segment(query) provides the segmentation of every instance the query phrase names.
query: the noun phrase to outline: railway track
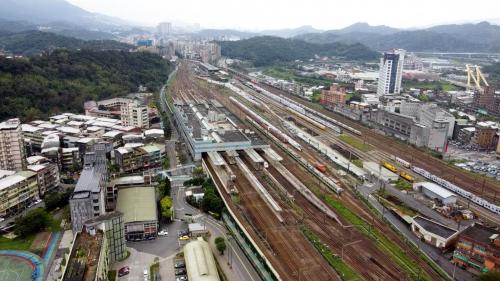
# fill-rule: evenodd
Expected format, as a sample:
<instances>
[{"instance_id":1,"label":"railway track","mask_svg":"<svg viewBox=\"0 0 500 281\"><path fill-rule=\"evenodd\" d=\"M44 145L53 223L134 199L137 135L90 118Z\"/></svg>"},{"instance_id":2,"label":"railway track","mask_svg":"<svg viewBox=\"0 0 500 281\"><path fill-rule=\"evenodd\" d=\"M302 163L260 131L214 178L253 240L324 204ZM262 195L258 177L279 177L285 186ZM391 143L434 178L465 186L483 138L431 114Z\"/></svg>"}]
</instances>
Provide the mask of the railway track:
<instances>
[{"instance_id":1,"label":"railway track","mask_svg":"<svg viewBox=\"0 0 500 281\"><path fill-rule=\"evenodd\" d=\"M394 139L384 136L354 121L335 113L322 108L313 107L312 108L321 113L334 118L362 132L362 136L351 135L367 142L380 150L403 159L459 186L466 190L474 193L493 202L500 199L500 185L495 181L479 175L473 175L462 170L451 166L444 161ZM297 102L309 107L314 104L275 88L262 84L258 84L263 88L276 94L281 94L288 97Z\"/></svg>"}]
</instances>

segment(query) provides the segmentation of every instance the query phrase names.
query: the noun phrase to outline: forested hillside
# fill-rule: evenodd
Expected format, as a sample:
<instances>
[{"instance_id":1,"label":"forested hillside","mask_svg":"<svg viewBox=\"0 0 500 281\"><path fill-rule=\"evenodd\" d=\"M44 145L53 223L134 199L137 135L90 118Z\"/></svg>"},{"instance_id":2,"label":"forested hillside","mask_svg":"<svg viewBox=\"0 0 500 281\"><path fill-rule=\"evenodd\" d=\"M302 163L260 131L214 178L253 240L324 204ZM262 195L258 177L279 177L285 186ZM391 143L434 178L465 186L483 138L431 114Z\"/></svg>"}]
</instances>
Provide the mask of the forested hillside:
<instances>
[{"instance_id":1,"label":"forested hillside","mask_svg":"<svg viewBox=\"0 0 500 281\"><path fill-rule=\"evenodd\" d=\"M287 62L297 60L303 60L312 58L316 55L323 56L336 56L345 58L351 60L369 60L378 58L378 54L360 43L352 44L337 43L325 44L316 44L310 43L300 40L290 39L286 39L270 36L262 36L243 40L235 41L225 41L221 42L221 47L222 55L233 58L248 60L254 63L255 66L261 66L270 65L277 62Z\"/></svg>"},{"instance_id":2,"label":"forested hillside","mask_svg":"<svg viewBox=\"0 0 500 281\"><path fill-rule=\"evenodd\" d=\"M69 49L82 49L105 50L128 50L134 47L133 46L113 40L95 40L87 41L70 37L59 35L53 33L29 30L15 33L3 31L0 31L0 50L11 52L18 55L35 55L43 52L62 48Z\"/></svg>"},{"instance_id":3,"label":"forested hillside","mask_svg":"<svg viewBox=\"0 0 500 281\"><path fill-rule=\"evenodd\" d=\"M170 64L159 56L147 53L136 52L83 50L79 51L63 50L57 50L49 54L27 58L14 59L0 58L0 95L1 99L0 108L0 120L12 117L19 117L25 120L30 120L47 117L49 115L62 112L82 112L84 101L124 95L137 90L139 85L145 85L151 90L157 90L166 80L172 68Z\"/></svg>"}]
</instances>

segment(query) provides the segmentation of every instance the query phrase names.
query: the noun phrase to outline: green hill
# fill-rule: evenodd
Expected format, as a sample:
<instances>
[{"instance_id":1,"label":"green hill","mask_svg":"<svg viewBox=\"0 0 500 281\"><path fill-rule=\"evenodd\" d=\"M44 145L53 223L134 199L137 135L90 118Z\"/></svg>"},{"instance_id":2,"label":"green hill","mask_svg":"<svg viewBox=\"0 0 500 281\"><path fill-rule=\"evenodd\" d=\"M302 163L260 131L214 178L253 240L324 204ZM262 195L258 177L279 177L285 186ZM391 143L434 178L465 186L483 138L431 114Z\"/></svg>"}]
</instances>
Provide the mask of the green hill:
<instances>
[{"instance_id":1,"label":"green hill","mask_svg":"<svg viewBox=\"0 0 500 281\"><path fill-rule=\"evenodd\" d=\"M378 54L360 43L352 44L339 43L321 44L316 44L294 39L287 39L270 36L261 36L237 41L226 41L220 42L221 46L222 55L233 58L252 61L255 66L261 66L270 65L279 62L288 62L296 60L304 60L312 58L316 55L321 56L335 56L344 58L350 60L370 60L378 58Z\"/></svg>"},{"instance_id":2,"label":"green hill","mask_svg":"<svg viewBox=\"0 0 500 281\"><path fill-rule=\"evenodd\" d=\"M157 90L166 80L173 67L159 56L147 53L137 52L80 50L56 50L48 54L28 58L10 59L0 57L0 96L2 100L0 104L0 120L18 116L24 120L44 118L52 114L64 112L83 112L83 102L93 99L100 99L125 95L131 92L137 91L139 85L145 85L151 90Z\"/></svg>"},{"instance_id":3,"label":"green hill","mask_svg":"<svg viewBox=\"0 0 500 281\"><path fill-rule=\"evenodd\" d=\"M83 49L106 50L128 50L134 47L133 46L113 40L93 40L87 41L70 37L59 35L53 33L29 30L15 33L3 31L2 33L0 30L0 50L11 52L15 54L28 56L39 54L45 51L49 51L62 48L69 49Z\"/></svg>"}]
</instances>

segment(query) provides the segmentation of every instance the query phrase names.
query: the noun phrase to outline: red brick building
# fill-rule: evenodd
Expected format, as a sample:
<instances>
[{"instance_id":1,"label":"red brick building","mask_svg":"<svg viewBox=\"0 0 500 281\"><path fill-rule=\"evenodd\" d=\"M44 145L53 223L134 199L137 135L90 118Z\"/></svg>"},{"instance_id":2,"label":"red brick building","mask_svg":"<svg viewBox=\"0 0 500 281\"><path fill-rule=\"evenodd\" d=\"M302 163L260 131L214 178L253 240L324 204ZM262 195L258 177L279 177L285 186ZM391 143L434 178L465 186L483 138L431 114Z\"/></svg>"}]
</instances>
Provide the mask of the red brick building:
<instances>
[{"instance_id":1,"label":"red brick building","mask_svg":"<svg viewBox=\"0 0 500 281\"><path fill-rule=\"evenodd\" d=\"M321 93L320 103L325 106L345 105L346 99L346 89L343 87L341 87L337 84L332 84L328 90L322 90Z\"/></svg>"}]
</instances>

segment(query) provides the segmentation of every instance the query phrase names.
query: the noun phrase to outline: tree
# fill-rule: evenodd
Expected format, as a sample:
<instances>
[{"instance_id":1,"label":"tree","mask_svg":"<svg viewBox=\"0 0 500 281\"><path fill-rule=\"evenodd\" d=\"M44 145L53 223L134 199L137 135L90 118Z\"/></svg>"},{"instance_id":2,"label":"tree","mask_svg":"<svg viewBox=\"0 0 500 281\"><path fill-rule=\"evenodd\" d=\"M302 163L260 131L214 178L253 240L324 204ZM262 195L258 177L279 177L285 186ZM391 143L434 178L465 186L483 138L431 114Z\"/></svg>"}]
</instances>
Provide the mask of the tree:
<instances>
[{"instance_id":1,"label":"tree","mask_svg":"<svg viewBox=\"0 0 500 281\"><path fill-rule=\"evenodd\" d=\"M43 208L37 208L30 211L26 214L22 216L17 217L15 221L16 227L14 232L17 235L24 237L37 232L47 227L50 223L52 219L48 213Z\"/></svg>"},{"instance_id":2,"label":"tree","mask_svg":"<svg viewBox=\"0 0 500 281\"><path fill-rule=\"evenodd\" d=\"M160 202L161 212L162 217L167 218L165 219L171 220L173 213L173 209L172 198L169 196L164 196L161 200Z\"/></svg>"},{"instance_id":3,"label":"tree","mask_svg":"<svg viewBox=\"0 0 500 281\"><path fill-rule=\"evenodd\" d=\"M51 192L46 194L43 200L45 204L45 209L48 211L54 210L54 209L63 207L64 206L69 202L69 199L72 193L73 193L73 189L68 189L63 192Z\"/></svg>"},{"instance_id":4,"label":"tree","mask_svg":"<svg viewBox=\"0 0 500 281\"><path fill-rule=\"evenodd\" d=\"M171 184L169 179L168 178L164 178L166 179L161 180L158 186L158 191L159 189L160 195L161 197L168 196L171 194Z\"/></svg>"},{"instance_id":5,"label":"tree","mask_svg":"<svg viewBox=\"0 0 500 281\"><path fill-rule=\"evenodd\" d=\"M202 167L195 167L192 172L193 177L195 178L199 178L204 176L204 172Z\"/></svg>"},{"instance_id":6,"label":"tree","mask_svg":"<svg viewBox=\"0 0 500 281\"><path fill-rule=\"evenodd\" d=\"M224 238L219 236L220 237L216 237L214 242L215 242L216 247L218 251L219 251L221 255L223 255L226 248L225 240Z\"/></svg>"},{"instance_id":7,"label":"tree","mask_svg":"<svg viewBox=\"0 0 500 281\"><path fill-rule=\"evenodd\" d=\"M168 170L170 167L170 162L168 157L166 157L163 162L162 165L163 169Z\"/></svg>"},{"instance_id":8,"label":"tree","mask_svg":"<svg viewBox=\"0 0 500 281\"><path fill-rule=\"evenodd\" d=\"M500 272L496 272L491 271L484 273L479 276L479 281L496 281L500 280Z\"/></svg>"}]
</instances>

